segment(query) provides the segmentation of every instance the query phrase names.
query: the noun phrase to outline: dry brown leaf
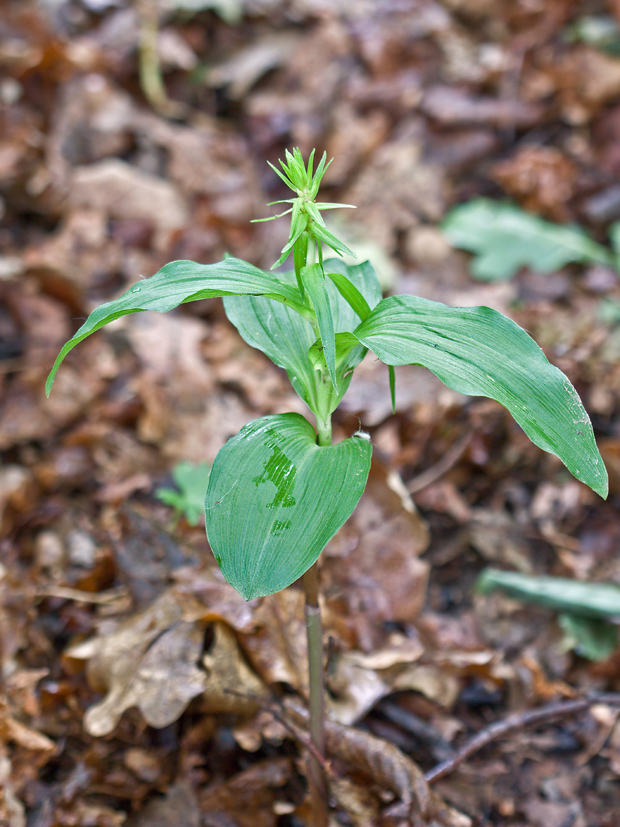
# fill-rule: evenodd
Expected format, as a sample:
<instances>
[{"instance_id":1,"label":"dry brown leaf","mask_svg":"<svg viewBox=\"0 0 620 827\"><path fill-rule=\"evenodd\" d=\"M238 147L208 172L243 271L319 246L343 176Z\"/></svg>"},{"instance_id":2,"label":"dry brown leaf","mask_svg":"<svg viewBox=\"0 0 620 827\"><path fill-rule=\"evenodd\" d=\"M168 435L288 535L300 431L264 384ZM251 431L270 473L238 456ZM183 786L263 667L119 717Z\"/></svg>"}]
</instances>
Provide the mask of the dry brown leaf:
<instances>
[{"instance_id":1,"label":"dry brown leaf","mask_svg":"<svg viewBox=\"0 0 620 827\"><path fill-rule=\"evenodd\" d=\"M345 623L355 630L357 639L354 646L371 652L381 641L379 624L385 621L412 622L421 610L425 598L428 566L418 558L428 545L428 530L401 482L378 462L374 460L366 489L353 515L326 549L323 570L327 608L325 626L337 629Z\"/></svg>"},{"instance_id":2,"label":"dry brown leaf","mask_svg":"<svg viewBox=\"0 0 620 827\"><path fill-rule=\"evenodd\" d=\"M187 782L179 781L169 787L165 796L150 800L140 814L127 822L127 827L200 827L201 823L200 809L194 789Z\"/></svg>"},{"instance_id":3,"label":"dry brown leaf","mask_svg":"<svg viewBox=\"0 0 620 827\"><path fill-rule=\"evenodd\" d=\"M328 756L344 762L367 777L382 790L393 792L397 800L389 806L388 813L395 822L418 827L425 827L429 824L445 827L469 827L471 820L448 807L429 787L417 765L392 744L360 730L344 726L328 720L325 729ZM307 726L309 717L307 711L295 701L286 700L286 708L294 723L303 727Z\"/></svg>"},{"instance_id":4,"label":"dry brown leaf","mask_svg":"<svg viewBox=\"0 0 620 827\"><path fill-rule=\"evenodd\" d=\"M85 208L102 212L111 219L143 219L153 223L155 230L154 245L157 250L167 250L173 234L189 224L189 213L187 205L175 186L168 181L146 173L127 163L116 159L109 159L75 169L71 176L70 198L73 208L77 210Z\"/></svg>"},{"instance_id":5,"label":"dry brown leaf","mask_svg":"<svg viewBox=\"0 0 620 827\"><path fill-rule=\"evenodd\" d=\"M493 166L490 171L491 175L504 189L509 195L518 200L525 210L545 216L556 222L566 222L572 217L565 203L573 196L578 170L574 163L564 154L556 148L541 146L525 146L512 157Z\"/></svg>"},{"instance_id":6,"label":"dry brown leaf","mask_svg":"<svg viewBox=\"0 0 620 827\"><path fill-rule=\"evenodd\" d=\"M355 212L355 223L364 236L380 243L383 249L391 253L395 247L397 232L411 229L422 221L438 222L445 210L445 195L446 185L441 168L423 159L424 143L419 122L415 121L401 125L402 138L381 145L361 171L355 182L343 195L342 201L358 206Z\"/></svg>"},{"instance_id":7,"label":"dry brown leaf","mask_svg":"<svg viewBox=\"0 0 620 827\"><path fill-rule=\"evenodd\" d=\"M125 681L111 684L108 694L102 702L89 709L84 719L85 727L90 734L97 736L108 734L114 729L124 710L137 705L149 725L160 728L165 727L180 717L190 700L202 692L206 684L205 674L195 666L202 648L204 633L200 627L192 623L181 621L162 633L145 652L137 665L133 662L135 672Z\"/></svg>"},{"instance_id":8,"label":"dry brown leaf","mask_svg":"<svg viewBox=\"0 0 620 827\"><path fill-rule=\"evenodd\" d=\"M342 724L350 725L359 720L384 696L394 691L397 683L399 689L408 688L403 685L405 673L410 669L410 665L422 655L423 647L419 640L393 635L384 647L369 655L354 651L341 654L330 668L328 676L328 709L332 718Z\"/></svg>"},{"instance_id":9,"label":"dry brown leaf","mask_svg":"<svg viewBox=\"0 0 620 827\"><path fill-rule=\"evenodd\" d=\"M26 820L25 807L15 794L11 780L11 764L9 759L2 749L0 749L0 823L5 827L26 827Z\"/></svg>"},{"instance_id":10,"label":"dry brown leaf","mask_svg":"<svg viewBox=\"0 0 620 827\"><path fill-rule=\"evenodd\" d=\"M266 684L287 683L306 696L308 684L306 628L305 622L303 593L297 589L289 588L263 599L253 615L258 627L252 634L244 635L241 640L243 648L256 671Z\"/></svg>"},{"instance_id":11,"label":"dry brown leaf","mask_svg":"<svg viewBox=\"0 0 620 827\"><path fill-rule=\"evenodd\" d=\"M268 693L264 684L248 666L241 651L234 632L224 623L218 622L214 624L214 641L208 653L204 656L203 663L207 671L208 678L202 698L202 708L208 713L232 712L237 713L251 713L257 709L256 698L268 698Z\"/></svg>"},{"instance_id":12,"label":"dry brown leaf","mask_svg":"<svg viewBox=\"0 0 620 827\"><path fill-rule=\"evenodd\" d=\"M178 718L191 699L203 691L207 676L196 666L201 652L204 634L201 627L183 619L183 609L178 598L172 591L168 591L144 611L126 621L109 634L101 633L98 637L70 648L64 656L70 659L88 660L88 677L94 688L108 692L106 697L87 711L84 721L87 732L96 736L108 734L114 729L126 709L137 705L149 724L158 727L164 727Z\"/></svg>"},{"instance_id":13,"label":"dry brown leaf","mask_svg":"<svg viewBox=\"0 0 620 827\"><path fill-rule=\"evenodd\" d=\"M186 620L199 620L205 623L217 621L223 621L238 632L249 633L255 629L256 623L254 616L256 601L246 602L225 580L213 560L213 565L204 566L198 569L194 566L187 566L174 570L173 577L176 582L175 591L179 600L186 608Z\"/></svg>"},{"instance_id":14,"label":"dry brown leaf","mask_svg":"<svg viewBox=\"0 0 620 827\"><path fill-rule=\"evenodd\" d=\"M286 785L293 775L293 761L287 757L260 762L226 781L216 781L199 794L202 822L205 827L218 827L225 824L233 824L237 827L276 827L278 817L274 810L274 804L282 800L283 793L278 791Z\"/></svg>"},{"instance_id":15,"label":"dry brown leaf","mask_svg":"<svg viewBox=\"0 0 620 827\"><path fill-rule=\"evenodd\" d=\"M356 827L367 827L371 824L376 824L379 816L379 801L377 795L374 795L367 785L363 785L345 777L339 778L330 778L329 787L330 793L336 800L338 807L344 809Z\"/></svg>"},{"instance_id":16,"label":"dry brown leaf","mask_svg":"<svg viewBox=\"0 0 620 827\"><path fill-rule=\"evenodd\" d=\"M542 107L513 99L504 99L478 95L470 95L454 87L436 86L428 90L424 96L422 104L423 111L432 118L445 126L484 124L488 126L510 127L514 128L530 126L537 122L543 113Z\"/></svg>"}]
</instances>

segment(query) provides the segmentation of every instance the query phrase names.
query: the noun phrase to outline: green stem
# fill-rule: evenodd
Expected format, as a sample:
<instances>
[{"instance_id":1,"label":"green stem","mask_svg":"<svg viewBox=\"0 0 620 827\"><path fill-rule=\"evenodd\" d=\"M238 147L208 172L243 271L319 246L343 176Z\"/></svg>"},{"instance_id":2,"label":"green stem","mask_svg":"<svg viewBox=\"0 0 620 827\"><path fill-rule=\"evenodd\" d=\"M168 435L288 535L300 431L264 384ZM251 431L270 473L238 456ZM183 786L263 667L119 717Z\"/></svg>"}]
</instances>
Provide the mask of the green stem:
<instances>
[{"instance_id":1,"label":"green stem","mask_svg":"<svg viewBox=\"0 0 620 827\"><path fill-rule=\"evenodd\" d=\"M309 683L310 734L312 743L321 756L325 756L324 712L325 680L323 663L322 627L319 601L318 561L302 576L305 595L305 612L308 650ZM315 757L309 756L309 781L313 815L313 827L325 827L328 823L328 795L326 778L322 767Z\"/></svg>"},{"instance_id":2,"label":"green stem","mask_svg":"<svg viewBox=\"0 0 620 827\"><path fill-rule=\"evenodd\" d=\"M331 413L328 413L324 418L317 413L315 413L317 430L318 434L317 440L317 444L321 446L327 446L331 445L332 439L332 432Z\"/></svg>"},{"instance_id":3,"label":"green stem","mask_svg":"<svg viewBox=\"0 0 620 827\"><path fill-rule=\"evenodd\" d=\"M305 612L308 650L309 680L310 734L313 744L320 755L325 756L325 734L324 729L325 707L325 678L323 662L322 626L319 600L319 578L318 561L303 575L303 584L305 595ZM309 759L310 765L310 787L314 827L326 827L328 820L328 792L326 779L322 766L312 755ZM332 436L331 413L324 418L317 417L318 444L322 446L330 445Z\"/></svg>"}]
</instances>

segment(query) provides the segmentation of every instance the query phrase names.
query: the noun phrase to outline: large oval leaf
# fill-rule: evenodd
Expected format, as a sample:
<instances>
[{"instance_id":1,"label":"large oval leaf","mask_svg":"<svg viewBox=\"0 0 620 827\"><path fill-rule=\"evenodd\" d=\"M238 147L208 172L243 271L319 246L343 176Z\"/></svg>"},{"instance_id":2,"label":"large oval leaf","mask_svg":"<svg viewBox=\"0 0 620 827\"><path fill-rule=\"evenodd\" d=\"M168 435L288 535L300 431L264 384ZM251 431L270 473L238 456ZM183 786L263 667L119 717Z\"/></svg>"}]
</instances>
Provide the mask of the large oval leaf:
<instances>
[{"instance_id":1,"label":"large oval leaf","mask_svg":"<svg viewBox=\"0 0 620 827\"><path fill-rule=\"evenodd\" d=\"M353 437L335 445L317 446L315 430L300 414L291 413L264 417L248 424L220 450L213 465L205 501L207 537L225 579L247 600L279 591L298 579L316 560L324 547L352 513L364 489L370 468L371 446L367 440Z\"/></svg>"},{"instance_id":2,"label":"large oval leaf","mask_svg":"<svg viewBox=\"0 0 620 827\"><path fill-rule=\"evenodd\" d=\"M525 331L501 313L487 307L455 308L413 296L399 296L382 300L355 332L356 338L389 365L418 364L427 367L450 387L462 393L490 397L504 405L534 443L543 449L557 455L575 476L605 498L608 486L606 469L596 446L590 420L575 390L565 375L549 363L542 351Z\"/></svg>"},{"instance_id":3,"label":"large oval leaf","mask_svg":"<svg viewBox=\"0 0 620 827\"><path fill-rule=\"evenodd\" d=\"M262 295L296 308L298 312L307 312L303 306L298 289L288 283L280 281L276 275L267 273L242 260L229 258L216 264L204 265L189 261L176 261L168 264L150 278L142 280L116 299L102 305L92 312L86 321L68 342L63 346L47 379L46 390L49 395L57 370L69 351L85 338L108 323L122 316L146 310L166 312L184 303L201 299L230 295Z\"/></svg>"}]
</instances>

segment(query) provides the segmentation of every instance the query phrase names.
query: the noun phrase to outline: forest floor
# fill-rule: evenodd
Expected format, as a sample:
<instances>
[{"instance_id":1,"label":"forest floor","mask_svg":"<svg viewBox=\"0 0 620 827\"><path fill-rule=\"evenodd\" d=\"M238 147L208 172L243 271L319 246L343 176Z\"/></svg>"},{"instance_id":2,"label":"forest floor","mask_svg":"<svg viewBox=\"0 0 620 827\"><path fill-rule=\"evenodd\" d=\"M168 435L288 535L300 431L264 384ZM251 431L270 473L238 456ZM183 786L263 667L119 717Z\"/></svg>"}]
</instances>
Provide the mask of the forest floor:
<instances>
[{"instance_id":1,"label":"forest floor","mask_svg":"<svg viewBox=\"0 0 620 827\"><path fill-rule=\"evenodd\" d=\"M215 263L228 253L269 269L287 239L287 220L250 224L286 194L268 165L294 145L333 157L320 198L357 206L328 217L362 260L370 257L388 292L415 294L451 305L489 305L519 322L574 384L585 403L610 474L611 496L604 502L533 445L499 404L454 393L420 367L397 368L396 412L392 415L386 367L367 357L334 419L337 440L362 427L370 433L375 454L368 488L351 520L324 551L321 567L330 719L339 729L331 744L332 825L458 825L516 827L615 827L620 824L620 705L620 649L611 647L597 660L585 658L553 611L475 589L481 571L491 568L620 585L620 326L620 285L613 264L586 260L543 274L523 266L512 279L481 281L472 276L472 256L449 246L439 225L452 207L481 196L511 203L552 223L573 223L603 246L620 214L620 3L616 0L383 0L160 0L5 0L0 9L0 514L0 824L13 827L293 827L309 824L303 733L288 722L283 702L304 704L307 691L302 590L297 587L247 604L222 580L203 532L155 496L181 462L212 463L222 444L255 416L306 410L282 371L240 340L217 299L193 303L169 314L132 314L86 340L65 360L49 400L43 385L59 349L93 309L175 258ZM455 757L474 735L506 720L511 726L434 782L425 815L418 815L428 791L415 766L426 772Z\"/></svg>"}]
</instances>

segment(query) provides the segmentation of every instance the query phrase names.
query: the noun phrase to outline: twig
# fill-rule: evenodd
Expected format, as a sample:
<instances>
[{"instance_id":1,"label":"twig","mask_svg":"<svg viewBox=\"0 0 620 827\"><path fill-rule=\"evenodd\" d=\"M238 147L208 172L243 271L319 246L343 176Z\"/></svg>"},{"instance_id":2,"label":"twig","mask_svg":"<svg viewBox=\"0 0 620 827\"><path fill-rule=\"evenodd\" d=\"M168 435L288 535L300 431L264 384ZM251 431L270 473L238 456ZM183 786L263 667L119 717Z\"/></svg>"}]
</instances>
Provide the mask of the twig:
<instances>
[{"instance_id":1,"label":"twig","mask_svg":"<svg viewBox=\"0 0 620 827\"><path fill-rule=\"evenodd\" d=\"M574 715L586 710L596 704L605 704L611 706L620 706L620 693L602 693L589 696L585 698L552 703L540 708L529 710L511 715L501 721L495 722L478 733L472 738L452 757L441 762L425 774L426 781L431 783L445 777L450 774L466 760L481 749L497 739L536 724L550 721L554 719Z\"/></svg>"},{"instance_id":2,"label":"twig","mask_svg":"<svg viewBox=\"0 0 620 827\"><path fill-rule=\"evenodd\" d=\"M335 777L336 775L329 760L319 752L314 744L311 740L296 724L292 723L286 715L286 711L282 705L275 701L273 702L266 701L253 693L247 692L239 692L229 689L224 689L225 693L245 699L250 699L258 706L272 715L275 720L282 725L301 746L305 748L318 764L319 764L326 775Z\"/></svg>"},{"instance_id":3,"label":"twig","mask_svg":"<svg viewBox=\"0 0 620 827\"><path fill-rule=\"evenodd\" d=\"M406 486L409 493L412 494L419 492L439 479L455 465L464 453L468 446L473 436L473 432L469 432L464 435L451 446L437 463L408 482Z\"/></svg>"}]
</instances>

